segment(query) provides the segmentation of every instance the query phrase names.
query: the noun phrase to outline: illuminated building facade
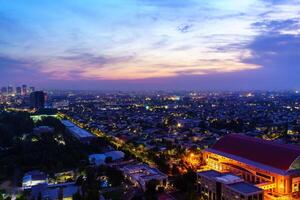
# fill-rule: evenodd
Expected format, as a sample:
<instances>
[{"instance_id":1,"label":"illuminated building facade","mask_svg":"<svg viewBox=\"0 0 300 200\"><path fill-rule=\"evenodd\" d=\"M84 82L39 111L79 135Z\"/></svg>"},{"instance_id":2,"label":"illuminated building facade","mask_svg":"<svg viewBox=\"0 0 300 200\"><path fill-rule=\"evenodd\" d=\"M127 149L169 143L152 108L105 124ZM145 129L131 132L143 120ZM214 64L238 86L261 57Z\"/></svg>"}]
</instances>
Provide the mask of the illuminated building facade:
<instances>
[{"instance_id":1,"label":"illuminated building facade","mask_svg":"<svg viewBox=\"0 0 300 200\"><path fill-rule=\"evenodd\" d=\"M22 180L22 185L23 189L29 189L34 186L41 184L43 184L47 183L47 177L43 172L37 171L32 171L25 174Z\"/></svg>"},{"instance_id":2,"label":"illuminated building facade","mask_svg":"<svg viewBox=\"0 0 300 200\"><path fill-rule=\"evenodd\" d=\"M230 200L234 199L249 200L263 200L264 198L263 194L263 190L255 186L248 183L244 182L244 180L239 177L232 174L224 174L214 170L207 170L209 171L197 172L197 187L198 191L201 195L203 197L208 200Z\"/></svg>"},{"instance_id":3,"label":"illuminated building facade","mask_svg":"<svg viewBox=\"0 0 300 200\"><path fill-rule=\"evenodd\" d=\"M227 173L229 172L237 175L247 182L252 184L264 190L264 195L270 199L300 199L300 147L292 145L279 144L274 142L264 140L250 137L238 134L232 134L222 138L212 147L204 151L204 158L206 161L208 168L223 173Z\"/></svg>"},{"instance_id":4,"label":"illuminated building facade","mask_svg":"<svg viewBox=\"0 0 300 200\"><path fill-rule=\"evenodd\" d=\"M164 188L168 186L168 176L155 168L151 168L151 167L145 164L137 164L135 165L129 165L124 167L122 171L123 171L125 178L132 182L135 186L139 186L143 191L146 191L146 187L148 182L152 180L154 180L158 181L158 187L162 187Z\"/></svg>"}]
</instances>

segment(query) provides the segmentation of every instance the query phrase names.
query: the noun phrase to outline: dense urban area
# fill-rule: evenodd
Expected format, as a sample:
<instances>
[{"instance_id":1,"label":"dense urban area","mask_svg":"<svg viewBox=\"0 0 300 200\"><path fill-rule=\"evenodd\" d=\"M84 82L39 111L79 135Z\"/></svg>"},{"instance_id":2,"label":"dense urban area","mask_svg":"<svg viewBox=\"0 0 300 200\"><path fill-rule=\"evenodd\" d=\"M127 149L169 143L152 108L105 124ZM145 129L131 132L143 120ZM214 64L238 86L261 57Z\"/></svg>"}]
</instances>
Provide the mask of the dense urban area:
<instances>
[{"instance_id":1,"label":"dense urban area","mask_svg":"<svg viewBox=\"0 0 300 200\"><path fill-rule=\"evenodd\" d=\"M0 101L0 200L19 199L72 199L77 200L114 199L154 199L165 200L180 199L184 200L219 199L201 187L201 177L222 176L218 171L225 171L218 165L208 168L208 159L212 159L211 154L216 152L217 147L213 147L217 142L229 145L222 138L231 137L239 142L256 140L268 142L264 145L277 145L281 148L285 145L300 145L300 93L296 91L271 92L267 91L228 92L166 91L132 92L66 91L35 91L34 87L23 86L14 88L10 86L1 88ZM253 199L263 199L260 192L265 186L253 187ZM242 180L227 174L222 180L238 182L241 186ZM277 199L272 185L268 184L269 199ZM261 174L262 179L252 179L252 183L263 183L262 178L269 178ZM300 189L293 189L293 198L297 200ZM237 199L248 199L243 192ZM238 138L234 133L246 138ZM239 188L246 189L245 184ZM211 171L215 167L217 171ZM289 193L287 189L284 193Z\"/></svg>"}]
</instances>

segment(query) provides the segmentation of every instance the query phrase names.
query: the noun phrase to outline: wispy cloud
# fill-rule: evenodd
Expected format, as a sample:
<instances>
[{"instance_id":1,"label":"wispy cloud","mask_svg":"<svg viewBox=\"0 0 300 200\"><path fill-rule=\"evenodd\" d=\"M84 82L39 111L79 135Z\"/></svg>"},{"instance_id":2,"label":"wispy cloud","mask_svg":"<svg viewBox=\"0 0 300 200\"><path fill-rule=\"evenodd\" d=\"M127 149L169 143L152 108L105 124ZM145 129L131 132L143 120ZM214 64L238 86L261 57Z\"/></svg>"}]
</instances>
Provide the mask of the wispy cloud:
<instances>
[{"instance_id":1,"label":"wispy cloud","mask_svg":"<svg viewBox=\"0 0 300 200\"><path fill-rule=\"evenodd\" d=\"M7 1L0 1L0 53L6 58L16 58L16 62L3 59L0 63L0 74L10 66L10 70L18 69L22 66L39 74L44 74L45 79L66 80L129 80L204 75L211 75L221 73L234 73L271 67L277 62L277 66L287 67L284 61L290 65L300 62L297 58L298 54L293 52L298 44L300 8L294 5L299 5L299 1L269 0L223 0L200 1L194 0L131 0L97 1L93 0L83 1L63 1L59 4L51 1L44 3L37 1L29 0L17 4ZM31 62L38 59L38 64Z\"/></svg>"},{"instance_id":2,"label":"wispy cloud","mask_svg":"<svg viewBox=\"0 0 300 200\"><path fill-rule=\"evenodd\" d=\"M180 33L185 33L190 32L193 26L192 24L183 24L177 27L178 31L182 32Z\"/></svg>"}]
</instances>

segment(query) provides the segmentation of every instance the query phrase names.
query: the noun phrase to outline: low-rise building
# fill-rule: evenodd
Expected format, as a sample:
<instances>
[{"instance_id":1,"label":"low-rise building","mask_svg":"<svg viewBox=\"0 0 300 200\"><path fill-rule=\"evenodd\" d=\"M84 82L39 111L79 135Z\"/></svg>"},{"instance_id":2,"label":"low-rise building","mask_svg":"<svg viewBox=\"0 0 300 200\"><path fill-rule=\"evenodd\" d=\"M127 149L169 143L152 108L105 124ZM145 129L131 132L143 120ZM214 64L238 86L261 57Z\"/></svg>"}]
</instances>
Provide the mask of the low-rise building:
<instances>
[{"instance_id":1,"label":"low-rise building","mask_svg":"<svg viewBox=\"0 0 300 200\"><path fill-rule=\"evenodd\" d=\"M89 132L79 127L70 121L68 120L61 120L61 121L65 126L68 132L72 134L75 138L82 142L89 142L92 138L96 137Z\"/></svg>"},{"instance_id":2,"label":"low-rise building","mask_svg":"<svg viewBox=\"0 0 300 200\"><path fill-rule=\"evenodd\" d=\"M212 169L223 173L228 172L238 175L247 182L259 187L265 191L265 196L269 196L270 198L277 197L292 199L300 199L300 147L292 145L282 144L251 137L239 134L232 134L222 138L214 144L211 148L204 150L204 160L206 161L208 169Z\"/></svg>"},{"instance_id":3,"label":"low-rise building","mask_svg":"<svg viewBox=\"0 0 300 200\"><path fill-rule=\"evenodd\" d=\"M111 151L104 153L104 154L106 158L111 157L112 161L120 160L124 158L125 157L125 153L121 151Z\"/></svg>"},{"instance_id":4,"label":"low-rise building","mask_svg":"<svg viewBox=\"0 0 300 200\"><path fill-rule=\"evenodd\" d=\"M253 185L247 183L239 177L232 174L223 174L217 171L213 170L207 170L209 171L197 172L197 185L198 191L202 197L208 200L231 200L235 199L240 200L263 200L263 190Z\"/></svg>"},{"instance_id":5,"label":"low-rise building","mask_svg":"<svg viewBox=\"0 0 300 200\"><path fill-rule=\"evenodd\" d=\"M105 163L106 156L103 154L93 154L89 155L89 160L90 164L99 166L100 165L104 165Z\"/></svg>"},{"instance_id":6,"label":"low-rise building","mask_svg":"<svg viewBox=\"0 0 300 200\"><path fill-rule=\"evenodd\" d=\"M48 200L72 200L74 194L80 191L80 188L73 183L66 183L64 184L55 184L51 185L45 184L35 185L37 186L32 187L30 197L30 199L39 200L37 199Z\"/></svg>"},{"instance_id":7,"label":"low-rise building","mask_svg":"<svg viewBox=\"0 0 300 200\"><path fill-rule=\"evenodd\" d=\"M134 165L124 166L123 171L125 178L128 178L135 186L139 186L143 191L146 191L147 188L146 187L147 183L152 180L156 180L159 182L158 187L166 187L168 184L168 176L157 169L151 167L145 164L138 164Z\"/></svg>"},{"instance_id":8,"label":"low-rise building","mask_svg":"<svg viewBox=\"0 0 300 200\"><path fill-rule=\"evenodd\" d=\"M112 161L122 160L125 156L125 154L121 151L111 151L101 154L93 154L89 155L89 162L92 164L97 165L101 165L105 164L107 159L110 158L111 158L111 162Z\"/></svg>"},{"instance_id":9,"label":"low-rise building","mask_svg":"<svg viewBox=\"0 0 300 200\"><path fill-rule=\"evenodd\" d=\"M23 189L29 189L33 187L34 186L41 184L47 183L47 178L46 174L40 171L30 171L25 174L22 180L22 185Z\"/></svg>"}]
</instances>

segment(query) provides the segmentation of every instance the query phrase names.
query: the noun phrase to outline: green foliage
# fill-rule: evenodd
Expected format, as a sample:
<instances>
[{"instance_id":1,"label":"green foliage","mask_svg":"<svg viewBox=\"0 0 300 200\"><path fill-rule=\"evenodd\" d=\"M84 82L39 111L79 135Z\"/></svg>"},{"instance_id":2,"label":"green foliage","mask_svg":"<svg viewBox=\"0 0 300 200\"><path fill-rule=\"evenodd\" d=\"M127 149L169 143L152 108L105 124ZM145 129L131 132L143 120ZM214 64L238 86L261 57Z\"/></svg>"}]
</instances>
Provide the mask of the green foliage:
<instances>
[{"instance_id":1,"label":"green foliage","mask_svg":"<svg viewBox=\"0 0 300 200\"><path fill-rule=\"evenodd\" d=\"M37 115L53 115L57 114L57 110L56 109L42 108L44 109L40 109L33 114Z\"/></svg>"},{"instance_id":2,"label":"green foliage","mask_svg":"<svg viewBox=\"0 0 300 200\"><path fill-rule=\"evenodd\" d=\"M85 146L71 136L64 132L64 127L59 120L52 117L47 117L37 123L40 125L54 126L55 130L53 134L47 134L47 133L35 136L35 140L32 140L32 135L28 134L23 137L22 134L32 132L33 126L33 122L28 113L2 113L0 116L0 146L2 147L9 146L9 150L0 152L0 179L8 179L12 177L15 170L21 171L21 174L27 171L38 169L48 173L52 173L64 170L73 169L81 166L82 160L87 160L87 156L89 152L87 152ZM59 140L63 140L66 145L59 143Z\"/></svg>"},{"instance_id":3,"label":"green foliage","mask_svg":"<svg viewBox=\"0 0 300 200\"><path fill-rule=\"evenodd\" d=\"M157 199L157 193L156 189L159 183L157 180L151 180L146 183L146 187L145 198L148 200L153 200Z\"/></svg>"},{"instance_id":4,"label":"green foliage","mask_svg":"<svg viewBox=\"0 0 300 200\"><path fill-rule=\"evenodd\" d=\"M29 114L24 112L18 112L10 113L4 112L0 114L0 146L5 147L10 147L13 143L15 138L24 134L29 133L31 132L34 126L33 122L31 119Z\"/></svg>"},{"instance_id":5,"label":"green foliage","mask_svg":"<svg viewBox=\"0 0 300 200\"><path fill-rule=\"evenodd\" d=\"M75 167L79 164L81 160L86 159L85 153L82 149L78 148L81 145L77 141L69 140L65 137L66 145L62 145L58 143L55 139L55 135L50 134L44 134L40 137L39 141L34 143L27 141L24 142L21 147L20 158L20 166L23 166L23 168L28 169L35 167L36 168L41 169L47 172L53 172L62 170L67 169L71 169Z\"/></svg>"},{"instance_id":6,"label":"green foliage","mask_svg":"<svg viewBox=\"0 0 300 200\"><path fill-rule=\"evenodd\" d=\"M199 195L194 191L190 191L188 192L187 192L186 196L186 200L202 200L201 196L200 198Z\"/></svg>"},{"instance_id":7,"label":"green foliage","mask_svg":"<svg viewBox=\"0 0 300 200\"><path fill-rule=\"evenodd\" d=\"M96 179L97 175L95 170L92 168L87 168L86 171L86 180L83 182L82 187L82 191L83 199L85 200L89 200L98 199L99 197L99 188L100 190L98 183Z\"/></svg>"},{"instance_id":8,"label":"green foliage","mask_svg":"<svg viewBox=\"0 0 300 200\"><path fill-rule=\"evenodd\" d=\"M151 152L150 150L149 155L154 162L162 172L166 173L170 170L170 166L169 166L167 157L163 154L162 154L158 156L157 156L155 152Z\"/></svg>"},{"instance_id":9,"label":"green foliage","mask_svg":"<svg viewBox=\"0 0 300 200\"><path fill-rule=\"evenodd\" d=\"M188 172L182 175L176 177L174 183L175 187L179 190L183 192L190 192L194 190L196 182L197 177L195 172L191 170L188 171Z\"/></svg>"},{"instance_id":10,"label":"green foliage","mask_svg":"<svg viewBox=\"0 0 300 200\"><path fill-rule=\"evenodd\" d=\"M108 177L109 181L113 187L120 186L124 179L123 173L119 170L115 168L104 166L100 166L97 171L98 171L98 176L104 175Z\"/></svg>"},{"instance_id":11,"label":"green foliage","mask_svg":"<svg viewBox=\"0 0 300 200\"><path fill-rule=\"evenodd\" d=\"M56 132L63 132L65 131L65 127L60 121L60 120L54 117L45 117L40 120L36 122L36 126L49 126L54 128Z\"/></svg>"},{"instance_id":12,"label":"green foliage","mask_svg":"<svg viewBox=\"0 0 300 200\"><path fill-rule=\"evenodd\" d=\"M121 198L122 196L124 191L122 190L117 190L110 192L106 192L104 195L105 199L118 200L123 199Z\"/></svg>"},{"instance_id":13,"label":"green foliage","mask_svg":"<svg viewBox=\"0 0 300 200\"><path fill-rule=\"evenodd\" d=\"M23 193L15 198L17 199L15 200L26 200L27 199L25 194ZM1 199L1 198L0 197L0 199Z\"/></svg>"},{"instance_id":14,"label":"green foliage","mask_svg":"<svg viewBox=\"0 0 300 200\"><path fill-rule=\"evenodd\" d=\"M197 176L195 172L191 170L188 170L188 172L182 175L176 177L174 181L174 186L180 191L185 194L185 198L183 199L190 200L201 200L197 194L195 188L196 190L195 186L197 178Z\"/></svg>"},{"instance_id":15,"label":"green foliage","mask_svg":"<svg viewBox=\"0 0 300 200\"><path fill-rule=\"evenodd\" d=\"M75 200L81 200L82 198L82 197L79 190L72 196L72 199Z\"/></svg>"}]
</instances>

